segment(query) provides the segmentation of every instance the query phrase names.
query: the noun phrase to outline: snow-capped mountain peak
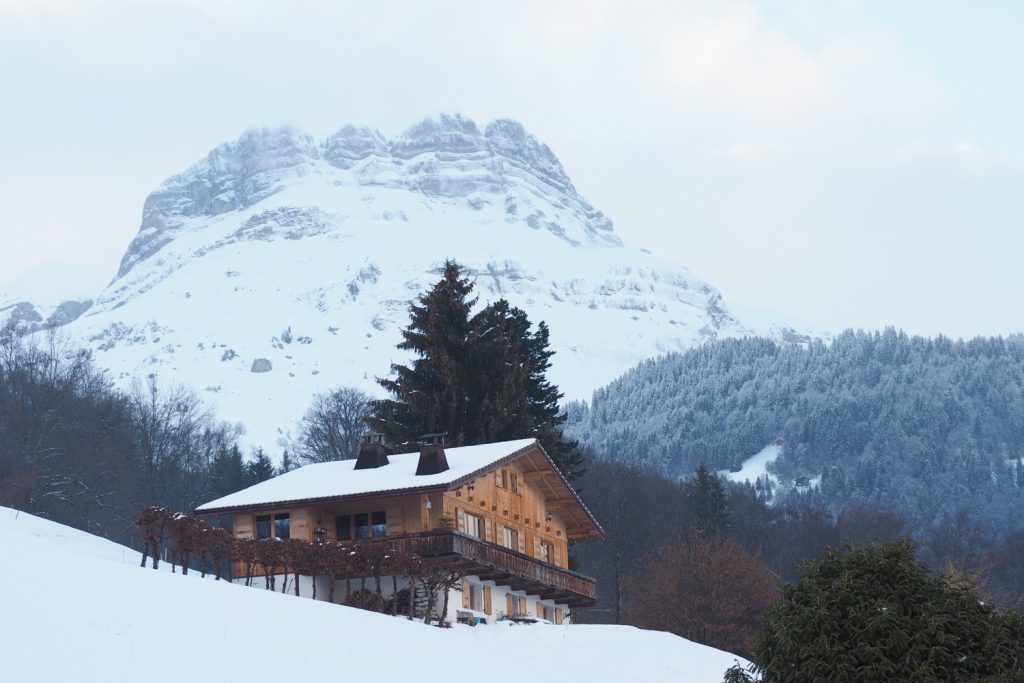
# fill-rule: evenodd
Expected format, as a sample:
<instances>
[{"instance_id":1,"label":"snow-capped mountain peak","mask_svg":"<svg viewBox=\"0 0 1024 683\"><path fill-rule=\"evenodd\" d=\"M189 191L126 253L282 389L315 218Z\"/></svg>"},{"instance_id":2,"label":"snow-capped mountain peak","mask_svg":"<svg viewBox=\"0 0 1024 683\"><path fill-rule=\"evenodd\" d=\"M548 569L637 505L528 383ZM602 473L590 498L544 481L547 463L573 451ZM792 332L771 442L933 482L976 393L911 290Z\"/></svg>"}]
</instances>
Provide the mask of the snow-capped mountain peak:
<instances>
[{"instance_id":1,"label":"snow-capped mountain peak","mask_svg":"<svg viewBox=\"0 0 1024 683\"><path fill-rule=\"evenodd\" d=\"M194 385L216 404L223 418L246 424L252 444L270 447L284 439L316 391L350 384L378 394L374 380L405 356L394 348L407 321L409 302L434 282L445 259L456 258L474 275L482 303L502 297L549 324L554 355L551 377L570 398L583 398L641 360L719 337L759 333L786 340L803 338L804 332L763 320L748 326L735 317L714 287L694 277L686 268L622 246L610 220L579 194L554 152L513 120L497 120L483 127L458 114L425 119L393 139L367 127L345 126L322 141L294 128L249 130L165 182L146 199L140 230L126 251L117 275L88 311L65 329L96 350L96 357L121 383L149 375Z\"/></svg>"}]
</instances>

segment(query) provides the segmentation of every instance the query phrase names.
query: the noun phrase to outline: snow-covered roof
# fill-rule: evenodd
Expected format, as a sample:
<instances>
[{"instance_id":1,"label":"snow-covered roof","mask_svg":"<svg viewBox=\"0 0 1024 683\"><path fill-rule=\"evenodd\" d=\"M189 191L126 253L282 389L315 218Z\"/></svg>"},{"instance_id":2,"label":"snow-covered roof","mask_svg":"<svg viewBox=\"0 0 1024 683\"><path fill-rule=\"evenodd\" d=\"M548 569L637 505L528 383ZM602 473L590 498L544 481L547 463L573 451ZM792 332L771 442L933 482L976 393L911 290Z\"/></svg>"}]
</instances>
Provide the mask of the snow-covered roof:
<instances>
[{"instance_id":1,"label":"snow-covered roof","mask_svg":"<svg viewBox=\"0 0 1024 683\"><path fill-rule=\"evenodd\" d=\"M438 474L415 476L420 452L388 455L389 464L380 468L354 470L356 459L307 465L197 507L197 512L282 503L302 500L336 498L346 496L445 486L485 469L536 444L535 438L444 449L449 469Z\"/></svg>"}]
</instances>

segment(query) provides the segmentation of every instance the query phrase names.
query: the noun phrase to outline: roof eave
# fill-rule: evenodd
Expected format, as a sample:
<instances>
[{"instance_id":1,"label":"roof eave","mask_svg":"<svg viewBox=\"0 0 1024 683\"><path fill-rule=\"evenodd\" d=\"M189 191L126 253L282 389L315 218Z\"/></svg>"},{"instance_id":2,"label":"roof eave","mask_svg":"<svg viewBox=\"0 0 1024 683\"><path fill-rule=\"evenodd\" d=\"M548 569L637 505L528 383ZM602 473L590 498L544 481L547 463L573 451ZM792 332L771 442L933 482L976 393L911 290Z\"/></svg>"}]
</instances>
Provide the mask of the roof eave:
<instances>
[{"instance_id":1,"label":"roof eave","mask_svg":"<svg viewBox=\"0 0 1024 683\"><path fill-rule=\"evenodd\" d=\"M246 510L266 510L300 504L319 504L351 500L408 495L414 495L431 492L447 490L449 485L444 483L408 488L390 489L332 496L283 500L270 502L208 508L197 508L194 514L201 515L230 513Z\"/></svg>"}]
</instances>

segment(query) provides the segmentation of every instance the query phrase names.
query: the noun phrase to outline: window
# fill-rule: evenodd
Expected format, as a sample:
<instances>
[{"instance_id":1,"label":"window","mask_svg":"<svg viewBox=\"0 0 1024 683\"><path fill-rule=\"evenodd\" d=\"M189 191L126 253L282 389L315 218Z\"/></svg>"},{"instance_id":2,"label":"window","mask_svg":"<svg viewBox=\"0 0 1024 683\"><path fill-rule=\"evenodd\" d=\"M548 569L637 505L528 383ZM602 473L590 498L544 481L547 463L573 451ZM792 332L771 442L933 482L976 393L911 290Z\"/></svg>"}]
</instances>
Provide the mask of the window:
<instances>
[{"instance_id":1,"label":"window","mask_svg":"<svg viewBox=\"0 0 1024 683\"><path fill-rule=\"evenodd\" d=\"M336 533L338 541L357 540L385 537L387 532L387 518L386 511L375 511L371 513L362 513L338 515L336 519Z\"/></svg>"},{"instance_id":2,"label":"window","mask_svg":"<svg viewBox=\"0 0 1024 683\"><path fill-rule=\"evenodd\" d=\"M288 539L290 536L290 517L288 513L274 515L275 537L283 539Z\"/></svg>"},{"instance_id":3,"label":"window","mask_svg":"<svg viewBox=\"0 0 1024 683\"><path fill-rule=\"evenodd\" d=\"M545 562L552 562L553 553L552 546L549 542L541 541L539 544L539 559Z\"/></svg>"},{"instance_id":4,"label":"window","mask_svg":"<svg viewBox=\"0 0 1024 683\"><path fill-rule=\"evenodd\" d=\"M358 540L367 539L370 537L369 513L360 513L354 515L355 525L355 539Z\"/></svg>"},{"instance_id":5,"label":"window","mask_svg":"<svg viewBox=\"0 0 1024 683\"><path fill-rule=\"evenodd\" d=\"M518 475L514 472L503 469L495 472L496 485L500 488L505 489L517 494L520 494Z\"/></svg>"},{"instance_id":6,"label":"window","mask_svg":"<svg viewBox=\"0 0 1024 683\"><path fill-rule=\"evenodd\" d=\"M483 602L483 590L482 586L471 583L469 585L469 609L476 611L483 611L484 607Z\"/></svg>"},{"instance_id":7,"label":"window","mask_svg":"<svg viewBox=\"0 0 1024 683\"><path fill-rule=\"evenodd\" d=\"M339 541L346 541L352 539L351 521L351 515L340 515L336 517L336 539Z\"/></svg>"},{"instance_id":8,"label":"window","mask_svg":"<svg viewBox=\"0 0 1024 683\"><path fill-rule=\"evenodd\" d=\"M374 538L385 537L387 532L386 511L379 511L371 513L372 535Z\"/></svg>"},{"instance_id":9,"label":"window","mask_svg":"<svg viewBox=\"0 0 1024 683\"><path fill-rule=\"evenodd\" d=\"M469 535L480 539L482 535L481 533L483 526L483 521L481 517L467 513L465 515L465 532Z\"/></svg>"},{"instance_id":10,"label":"window","mask_svg":"<svg viewBox=\"0 0 1024 683\"><path fill-rule=\"evenodd\" d=\"M260 539L266 539L271 537L271 515L256 516L256 537Z\"/></svg>"},{"instance_id":11,"label":"window","mask_svg":"<svg viewBox=\"0 0 1024 683\"><path fill-rule=\"evenodd\" d=\"M256 517L256 537L262 539L275 537L285 539L290 537L290 518L289 513L280 513L273 515L264 515Z\"/></svg>"},{"instance_id":12,"label":"window","mask_svg":"<svg viewBox=\"0 0 1024 683\"><path fill-rule=\"evenodd\" d=\"M501 539L501 543L504 547L515 550L518 550L518 532L515 530L504 526Z\"/></svg>"}]
</instances>

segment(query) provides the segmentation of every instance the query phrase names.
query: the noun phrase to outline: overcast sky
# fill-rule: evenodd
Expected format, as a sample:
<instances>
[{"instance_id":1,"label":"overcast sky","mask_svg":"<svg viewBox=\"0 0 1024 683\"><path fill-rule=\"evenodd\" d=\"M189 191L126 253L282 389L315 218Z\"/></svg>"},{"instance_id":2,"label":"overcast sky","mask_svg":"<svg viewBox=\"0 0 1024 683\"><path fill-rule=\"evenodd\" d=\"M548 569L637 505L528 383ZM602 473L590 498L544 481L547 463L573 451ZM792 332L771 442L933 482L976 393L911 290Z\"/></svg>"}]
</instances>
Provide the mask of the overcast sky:
<instances>
[{"instance_id":1,"label":"overcast sky","mask_svg":"<svg viewBox=\"0 0 1024 683\"><path fill-rule=\"evenodd\" d=\"M341 2L0 0L0 281L18 278L47 262L86 266L108 279L138 227L144 197L159 183L249 127L292 124L323 136L347 123L366 124L395 135L430 113L458 111L483 124L497 116L518 119L558 155L581 193L611 217L625 242L682 264L721 289L728 302L778 311L822 329L895 325L916 333L966 336L1024 331L1022 316L1024 233L1024 76L1024 3L902 2L492 2Z\"/></svg>"}]
</instances>

